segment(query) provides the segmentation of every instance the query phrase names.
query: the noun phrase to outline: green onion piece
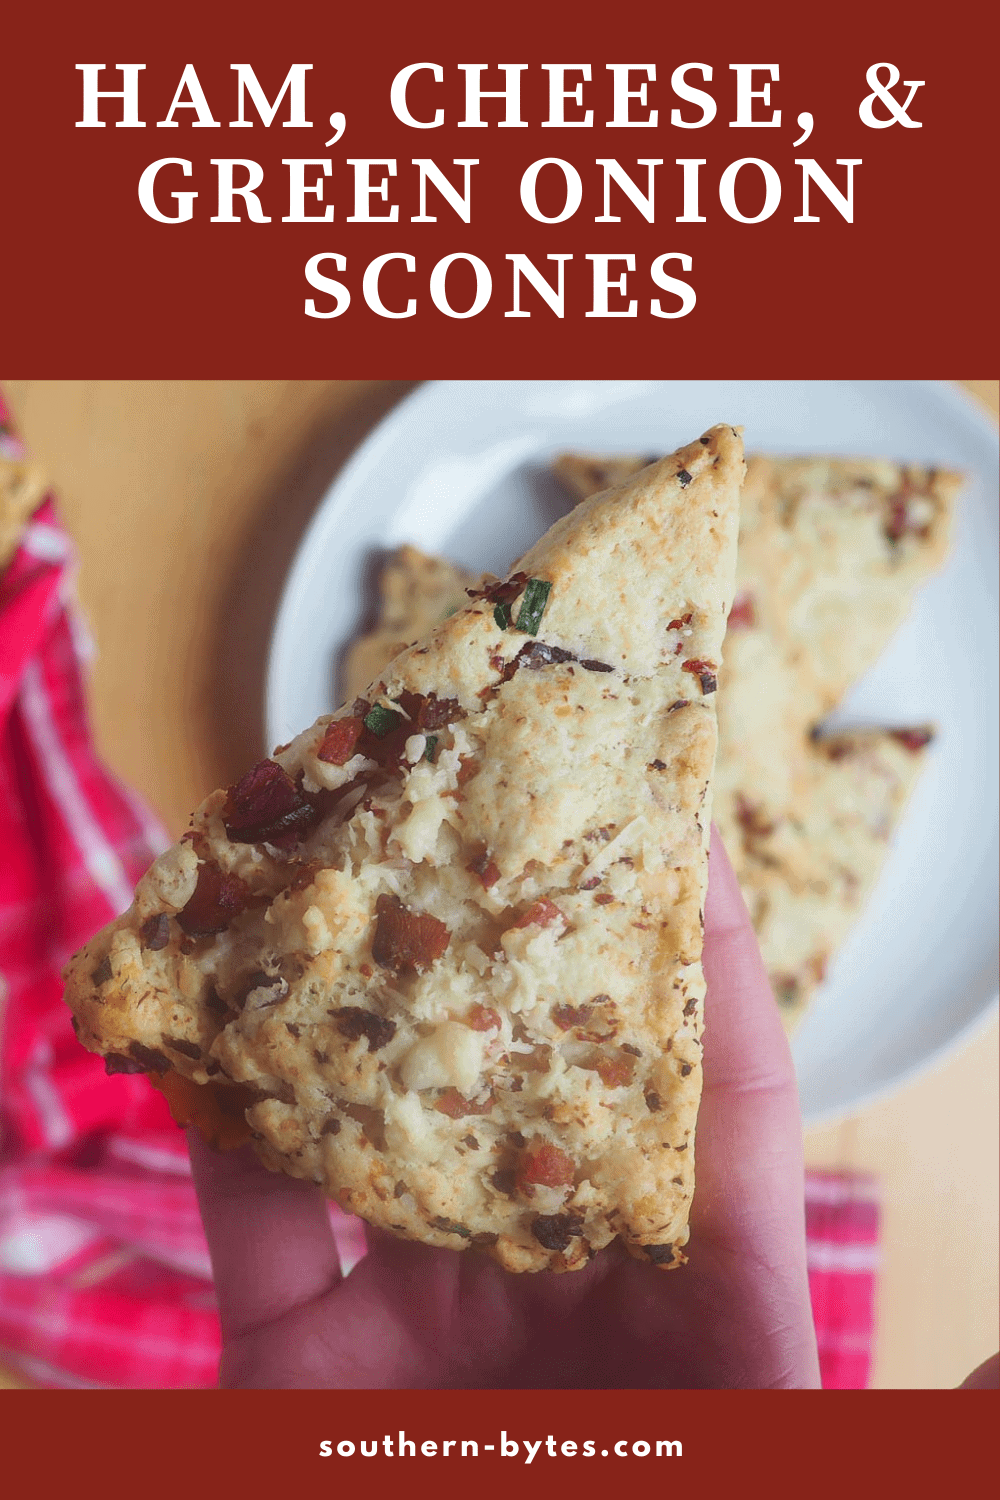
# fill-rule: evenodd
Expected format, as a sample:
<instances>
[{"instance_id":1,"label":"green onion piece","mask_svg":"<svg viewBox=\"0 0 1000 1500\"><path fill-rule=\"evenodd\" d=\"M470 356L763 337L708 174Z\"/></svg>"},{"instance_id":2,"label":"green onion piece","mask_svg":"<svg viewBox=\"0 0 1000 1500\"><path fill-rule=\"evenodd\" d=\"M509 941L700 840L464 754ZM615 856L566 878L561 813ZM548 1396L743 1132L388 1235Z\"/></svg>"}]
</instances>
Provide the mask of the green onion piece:
<instances>
[{"instance_id":1,"label":"green onion piece","mask_svg":"<svg viewBox=\"0 0 1000 1500\"><path fill-rule=\"evenodd\" d=\"M401 722L401 715L376 703L365 717L363 721L366 728L379 738L383 738Z\"/></svg>"},{"instance_id":2,"label":"green onion piece","mask_svg":"<svg viewBox=\"0 0 1000 1500\"><path fill-rule=\"evenodd\" d=\"M438 742L438 736L431 735L426 737L426 746L423 759L433 764L435 762Z\"/></svg>"},{"instance_id":3,"label":"green onion piece","mask_svg":"<svg viewBox=\"0 0 1000 1500\"><path fill-rule=\"evenodd\" d=\"M526 584L516 625L519 630L532 635L536 635L543 615L552 586L551 582L531 577Z\"/></svg>"},{"instance_id":4,"label":"green onion piece","mask_svg":"<svg viewBox=\"0 0 1000 1500\"><path fill-rule=\"evenodd\" d=\"M497 603L494 609L494 619L499 629L505 630L511 625L511 611L509 603Z\"/></svg>"}]
</instances>

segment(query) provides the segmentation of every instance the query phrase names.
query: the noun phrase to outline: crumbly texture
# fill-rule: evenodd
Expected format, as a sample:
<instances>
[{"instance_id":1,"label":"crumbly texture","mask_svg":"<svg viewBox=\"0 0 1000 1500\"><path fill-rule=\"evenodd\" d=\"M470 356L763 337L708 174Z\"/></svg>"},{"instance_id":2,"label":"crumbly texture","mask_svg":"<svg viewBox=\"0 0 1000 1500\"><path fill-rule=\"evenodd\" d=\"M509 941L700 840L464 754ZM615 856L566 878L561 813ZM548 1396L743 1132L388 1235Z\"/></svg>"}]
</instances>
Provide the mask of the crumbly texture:
<instances>
[{"instance_id":1,"label":"crumbly texture","mask_svg":"<svg viewBox=\"0 0 1000 1500\"><path fill-rule=\"evenodd\" d=\"M40 467L30 462L5 458L0 454L0 571L7 566L14 554L27 521L44 499L46 488L46 479Z\"/></svg>"},{"instance_id":2,"label":"crumbly texture","mask_svg":"<svg viewBox=\"0 0 1000 1500\"><path fill-rule=\"evenodd\" d=\"M682 1263L694 1180L695 1123L701 1086L702 934L716 731L715 690L733 585L743 449L738 432L720 425L611 494L582 503L499 581L388 664L360 701L322 719L229 790L213 793L194 815L191 832L140 881L133 907L70 961L66 990L81 1041L118 1069L149 1071L183 1118L197 1118L217 1141L237 1142L243 1117L264 1163L320 1184L347 1209L403 1236L454 1248L481 1245L509 1270L576 1269L617 1235L633 1255L665 1268Z\"/></svg>"},{"instance_id":3,"label":"crumbly texture","mask_svg":"<svg viewBox=\"0 0 1000 1500\"><path fill-rule=\"evenodd\" d=\"M770 612L749 608L749 595L771 597L757 587L759 552L748 562L746 552L736 568L743 587L731 622L719 692L720 734L713 801L755 928L774 992L789 1030L798 1024L876 883L896 827L923 766L933 734L930 727L867 730L819 737L803 722L795 675L773 643ZM421 580L430 577L452 583L434 602L442 614L461 608L473 581L461 571L408 545L392 556L395 598L420 599ZM569 469L581 484L637 473L647 462L623 460L613 466L583 460ZM358 643L376 674L389 658L378 653L386 633L377 628ZM789 729L776 744L771 724L784 723ZM349 678L348 697L362 686ZM731 657L740 661L741 675L734 673ZM406 633L405 617L394 623Z\"/></svg>"},{"instance_id":4,"label":"crumbly texture","mask_svg":"<svg viewBox=\"0 0 1000 1500\"><path fill-rule=\"evenodd\" d=\"M736 589L719 698L719 751L715 782L715 815L753 918L775 992L789 1027L798 1022L878 876L892 835L926 753L929 731L888 731L816 741L815 729L883 650L906 615L914 592L945 559L960 475L878 459L809 457L781 458L751 455L742 500ZM648 460L635 454L603 457L571 454L556 460L555 471L578 499L642 469Z\"/></svg>"}]
</instances>

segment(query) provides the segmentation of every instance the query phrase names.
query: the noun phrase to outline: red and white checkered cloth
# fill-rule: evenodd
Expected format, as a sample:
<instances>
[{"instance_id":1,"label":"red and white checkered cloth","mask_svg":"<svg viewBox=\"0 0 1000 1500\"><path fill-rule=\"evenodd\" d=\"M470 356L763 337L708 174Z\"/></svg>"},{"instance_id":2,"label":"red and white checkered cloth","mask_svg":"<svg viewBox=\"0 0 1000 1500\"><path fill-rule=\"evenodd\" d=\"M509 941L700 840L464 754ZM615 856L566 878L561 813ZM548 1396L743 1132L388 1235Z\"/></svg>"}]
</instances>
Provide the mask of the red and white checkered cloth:
<instances>
[{"instance_id":1,"label":"red and white checkered cloth","mask_svg":"<svg viewBox=\"0 0 1000 1500\"><path fill-rule=\"evenodd\" d=\"M163 1097L140 1076L105 1076L102 1062L77 1044L62 997L60 969L72 952L130 903L134 884L168 839L154 817L97 761L89 730L81 675L87 647L73 606L72 549L48 499L31 519L14 560L0 578L0 982L5 991L0 1042L0 1362L44 1387L155 1388L212 1386L216 1379L220 1339L208 1260L182 1135L171 1122ZM806 1187L810 1275L825 1386L857 1388L868 1384L879 1217L872 1183L853 1175L811 1174ZM346 1267L365 1253L361 1227L331 1207L331 1218ZM0 454L20 455L0 398Z\"/></svg>"}]
</instances>

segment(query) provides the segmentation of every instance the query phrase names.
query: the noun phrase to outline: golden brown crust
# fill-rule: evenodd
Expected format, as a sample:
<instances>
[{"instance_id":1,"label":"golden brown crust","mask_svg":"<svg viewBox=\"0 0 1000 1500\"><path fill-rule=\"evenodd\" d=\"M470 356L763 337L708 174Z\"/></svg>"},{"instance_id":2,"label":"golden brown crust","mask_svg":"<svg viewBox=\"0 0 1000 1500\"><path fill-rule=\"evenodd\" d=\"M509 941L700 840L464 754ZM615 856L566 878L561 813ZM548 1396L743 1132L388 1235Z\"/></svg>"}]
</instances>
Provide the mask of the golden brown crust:
<instances>
[{"instance_id":1,"label":"golden brown crust","mask_svg":"<svg viewBox=\"0 0 1000 1500\"><path fill-rule=\"evenodd\" d=\"M615 494L580 505L516 565L510 586L492 587L394 659L358 703L325 717L229 791L213 793L195 814L191 837L163 856L140 883L133 908L70 962L66 987L83 1043L120 1063L253 1091L247 1118L266 1164L321 1183L343 1206L398 1234L457 1249L479 1243L509 1270L575 1269L616 1236L658 1266L680 1264L693 1186L694 1127L700 1091L701 939L715 742L715 688L732 588L743 445L732 428L716 427Z\"/></svg>"}]
</instances>

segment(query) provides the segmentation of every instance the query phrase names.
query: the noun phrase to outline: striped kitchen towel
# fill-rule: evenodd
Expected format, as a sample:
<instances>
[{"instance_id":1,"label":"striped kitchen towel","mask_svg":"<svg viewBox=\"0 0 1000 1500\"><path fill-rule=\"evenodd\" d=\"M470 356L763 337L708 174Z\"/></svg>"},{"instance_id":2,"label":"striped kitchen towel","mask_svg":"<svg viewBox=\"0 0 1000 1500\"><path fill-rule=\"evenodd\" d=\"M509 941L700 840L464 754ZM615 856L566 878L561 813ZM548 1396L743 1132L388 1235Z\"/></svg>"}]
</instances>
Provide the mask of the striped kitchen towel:
<instances>
[{"instance_id":1,"label":"striped kitchen towel","mask_svg":"<svg viewBox=\"0 0 1000 1500\"><path fill-rule=\"evenodd\" d=\"M878 1187L875 1178L862 1173L808 1172L806 1179L807 1264L823 1386L829 1389L862 1389L868 1387L871 1371L880 1230Z\"/></svg>"},{"instance_id":2,"label":"striped kitchen towel","mask_svg":"<svg viewBox=\"0 0 1000 1500\"><path fill-rule=\"evenodd\" d=\"M137 797L108 773L94 753L82 684L87 643L73 607L73 550L48 498L26 524L19 548L0 579L0 993L0 1229L0 1363L38 1386L91 1388L205 1387L215 1384L220 1335L209 1267L183 1136L171 1122L163 1097L140 1076L106 1076L101 1061L77 1044L62 997L60 969L71 953L130 903L133 885L168 839ZM872 1182L853 1175L811 1174L806 1184L809 1263L824 1382L829 1387L865 1386L869 1376L878 1229L877 1203ZM346 1268L365 1254L361 1226L331 1206L331 1219ZM0 461L21 456L0 403Z\"/></svg>"},{"instance_id":3,"label":"striped kitchen towel","mask_svg":"<svg viewBox=\"0 0 1000 1500\"><path fill-rule=\"evenodd\" d=\"M214 1385L219 1355L219 1335L207 1251L191 1181L184 1138L170 1118L164 1099L142 1077L106 1076L102 1060L79 1047L62 997L61 968L73 951L130 904L134 883L170 840L143 803L100 764L90 735L83 684L88 642L74 604L72 545L46 497L21 531L20 544L0 576L0 1011L0 1364L43 1386L153 1388ZM0 399L0 482L17 483L22 452ZM330 1207L344 1264L353 1264L365 1248L359 1225Z\"/></svg>"}]
</instances>

